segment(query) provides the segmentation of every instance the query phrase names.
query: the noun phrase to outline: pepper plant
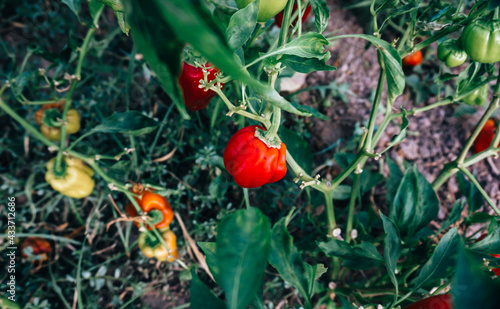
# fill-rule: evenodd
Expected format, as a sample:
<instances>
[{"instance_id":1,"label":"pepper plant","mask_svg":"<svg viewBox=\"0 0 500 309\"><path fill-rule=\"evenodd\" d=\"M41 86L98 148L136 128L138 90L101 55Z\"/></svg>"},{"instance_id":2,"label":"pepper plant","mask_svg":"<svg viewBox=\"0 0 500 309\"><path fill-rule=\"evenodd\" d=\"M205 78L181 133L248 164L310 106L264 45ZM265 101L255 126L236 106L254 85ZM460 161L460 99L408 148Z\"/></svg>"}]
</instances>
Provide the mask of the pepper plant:
<instances>
[{"instance_id":1,"label":"pepper plant","mask_svg":"<svg viewBox=\"0 0 500 309\"><path fill-rule=\"evenodd\" d=\"M275 306L294 308L428 308L438 299L440 308L499 308L496 292L500 285L492 270L500 267L499 203L489 196L471 171L476 163L500 153L500 123L493 117L500 107L499 40L499 1L407 1L373 0L360 3L356 8L370 13L370 34L337 35L329 26L330 4L323 0L236 1L228 0L88 0L88 13L75 1L64 1L88 31L63 68L69 72L40 70L31 82L42 99L34 100L24 94L27 82L22 70L35 51L29 51L18 71L10 74L0 88L0 108L9 118L9 126L18 126L37 142L38 151L55 154L47 162L45 178L50 187L69 200L77 221L86 232L76 243L82 247L76 263L74 302L80 308L90 307L101 299L84 304L87 295L82 286L82 271L95 269L84 262L85 247L95 216L84 221L73 199L89 198L99 206L105 198L114 206L108 217L106 232L111 226L117 230L124 252L116 259L136 253L181 268L184 280L189 282L189 308L271 308ZM313 172L314 163L305 132L287 127L285 118L300 121L313 117L329 120L321 111L278 92L280 83L289 74L335 70L328 47L349 38L363 40L376 50L380 74L369 113L354 151L328 151L340 172L332 177ZM131 108L129 93L133 80L131 72L125 81L125 111L109 111L94 127L80 126L80 115L74 107L79 88L93 80L85 78L88 53L102 47L95 38L104 12L113 12L123 35L134 44L127 60L132 71L137 61L142 61L146 79L154 78L169 99L161 122L151 117L149 108ZM456 159L443 164L441 172L430 183L415 165L395 163L387 154L406 139L408 125L416 115L449 105L467 104L481 107L487 101L479 119ZM398 99L405 90L404 66L417 67L424 58L424 52L435 48L439 43L438 54L424 61L439 61L437 102L408 110L398 106ZM437 221L439 209L447 206L436 194L456 173L463 198L457 199L445 220ZM201 228L191 217L202 220L206 205L220 209L214 235L190 235L190 230ZM159 139L165 138L166 127L179 134L175 149L159 159L152 159ZM104 148L85 147L85 140L100 135L121 146L116 154ZM186 151L175 167L186 176L171 172L162 164L189 147L185 137L197 151L196 160ZM138 292L112 302L114 307L136 306L145 291L128 279ZM54 306L72 307L54 278L51 282L58 297ZM383 145L379 143L388 126L398 124L399 132ZM35 127L23 107L40 106ZM383 205L372 201L373 190L386 189ZM229 199L241 201L241 209L220 206ZM209 186L196 175L208 169ZM443 92L444 85L453 85L454 94ZM304 18L311 6L314 22ZM197 174L183 165L193 161ZM278 28L273 17L282 11ZM185 241L177 248L180 235L177 223ZM218 146L199 149L199 143ZM476 241L483 229L489 235ZM382 186L384 168L389 171ZM317 210L323 215L316 218L311 215ZM122 222L135 221L138 231L131 224ZM70 242L59 236L57 242ZM289 297L284 290L293 289ZM138 240L130 239L135 232Z\"/></svg>"}]
</instances>

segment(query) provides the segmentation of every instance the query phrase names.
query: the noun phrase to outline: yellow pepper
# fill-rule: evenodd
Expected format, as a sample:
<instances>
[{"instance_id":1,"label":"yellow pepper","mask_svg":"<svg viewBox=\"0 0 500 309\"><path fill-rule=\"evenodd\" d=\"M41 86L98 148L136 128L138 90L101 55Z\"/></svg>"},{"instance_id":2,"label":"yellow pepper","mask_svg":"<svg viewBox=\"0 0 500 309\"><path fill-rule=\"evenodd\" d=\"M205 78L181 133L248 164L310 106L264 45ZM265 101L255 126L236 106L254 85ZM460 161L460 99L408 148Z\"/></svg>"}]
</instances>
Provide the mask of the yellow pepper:
<instances>
[{"instance_id":1,"label":"yellow pepper","mask_svg":"<svg viewBox=\"0 0 500 309\"><path fill-rule=\"evenodd\" d=\"M154 237L150 237L146 232L141 232L139 236L138 243L139 247L141 251L146 257L151 258L155 258L162 261L172 262L176 260L178 256L178 252L176 242L176 235L170 230L165 231L161 235L166 244L167 244L168 248L165 248L159 240Z\"/></svg>"},{"instance_id":2,"label":"yellow pepper","mask_svg":"<svg viewBox=\"0 0 500 309\"><path fill-rule=\"evenodd\" d=\"M56 158L51 159L46 165L47 171L45 175L46 180L54 190L58 191L62 194L74 198L82 198L91 194L93 190L95 183L92 177L94 175L94 171L80 160L75 158L64 157L64 161L66 165L64 175L59 177L54 172L54 163Z\"/></svg>"},{"instance_id":3,"label":"yellow pepper","mask_svg":"<svg viewBox=\"0 0 500 309\"><path fill-rule=\"evenodd\" d=\"M56 141L60 140L61 134L61 126L56 126L52 127L47 125L43 123L43 118L46 111L52 109L56 109L61 113L64 105L64 101L53 104L46 104L39 110L35 114L35 118L36 122L40 125L40 129L43 135L48 139L52 141ZM80 117L78 113L75 109L70 109L67 113L66 126L66 130L67 134L74 134L80 130Z\"/></svg>"}]
</instances>

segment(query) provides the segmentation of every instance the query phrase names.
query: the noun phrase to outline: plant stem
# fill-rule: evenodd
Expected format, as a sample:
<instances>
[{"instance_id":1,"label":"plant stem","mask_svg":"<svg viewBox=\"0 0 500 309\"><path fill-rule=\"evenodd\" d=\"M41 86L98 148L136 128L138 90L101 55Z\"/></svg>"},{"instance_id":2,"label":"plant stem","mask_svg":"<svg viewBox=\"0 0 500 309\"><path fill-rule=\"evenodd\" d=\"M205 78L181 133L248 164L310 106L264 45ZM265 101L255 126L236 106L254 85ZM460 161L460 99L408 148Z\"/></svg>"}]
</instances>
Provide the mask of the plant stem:
<instances>
[{"instance_id":1,"label":"plant stem","mask_svg":"<svg viewBox=\"0 0 500 309\"><path fill-rule=\"evenodd\" d=\"M361 173L358 173L354 175L354 181L352 186L350 199L349 206L347 223L346 240L348 244L351 240L351 235L353 224L354 210L355 206L355 202L357 198L359 190L361 175Z\"/></svg>"},{"instance_id":2,"label":"plant stem","mask_svg":"<svg viewBox=\"0 0 500 309\"><path fill-rule=\"evenodd\" d=\"M499 217L500 215L500 210L491 199L479 183L472 173L471 173L464 167L460 167L459 170L468 177L470 181L474 184L479 191L483 197L496 213Z\"/></svg>"},{"instance_id":3,"label":"plant stem","mask_svg":"<svg viewBox=\"0 0 500 309\"><path fill-rule=\"evenodd\" d=\"M81 70L83 63L88 47L90 41L96 29L94 25L88 31L82 45L79 49L79 56L75 72L74 77L71 82L71 87L66 96L66 98L62 117L63 121L63 125L61 126L61 130L60 145L55 164L54 165L54 171L56 175L60 175L64 174L64 170L62 165L62 161L64 149L64 146L66 142L67 131L66 128L67 118L67 114L72 102L72 97L78 81L81 80ZM102 6L95 15L94 20L96 24L105 6Z\"/></svg>"},{"instance_id":4,"label":"plant stem","mask_svg":"<svg viewBox=\"0 0 500 309\"><path fill-rule=\"evenodd\" d=\"M248 190L247 188L243 188L244 196L246 207L248 209L252 208L251 207L249 199L249 195Z\"/></svg>"},{"instance_id":5,"label":"plant stem","mask_svg":"<svg viewBox=\"0 0 500 309\"><path fill-rule=\"evenodd\" d=\"M322 192L324 193L325 203L327 213L327 217L329 229L328 234L331 234L333 231L337 226L335 217L334 212L333 198L333 194L332 191L325 191L327 192Z\"/></svg>"}]
</instances>

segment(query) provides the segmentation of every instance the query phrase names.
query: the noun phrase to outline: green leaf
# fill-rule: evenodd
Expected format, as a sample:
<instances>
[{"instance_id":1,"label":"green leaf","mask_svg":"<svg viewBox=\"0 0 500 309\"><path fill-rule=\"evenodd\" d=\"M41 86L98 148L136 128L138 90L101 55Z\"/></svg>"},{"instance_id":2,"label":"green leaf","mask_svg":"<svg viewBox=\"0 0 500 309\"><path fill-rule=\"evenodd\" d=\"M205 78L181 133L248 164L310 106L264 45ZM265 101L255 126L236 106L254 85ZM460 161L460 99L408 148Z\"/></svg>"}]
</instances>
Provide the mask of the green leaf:
<instances>
[{"instance_id":1,"label":"green leaf","mask_svg":"<svg viewBox=\"0 0 500 309\"><path fill-rule=\"evenodd\" d=\"M392 205L390 205L390 217L397 225L402 235L406 238L411 237L436 218L439 210L439 201L437 196L431 185L415 166L407 170L398 188Z\"/></svg>"},{"instance_id":2,"label":"green leaf","mask_svg":"<svg viewBox=\"0 0 500 309\"><path fill-rule=\"evenodd\" d=\"M115 12L115 15L117 19L119 25L122 32L128 36L130 30L130 26L126 20L123 12Z\"/></svg>"},{"instance_id":3,"label":"green leaf","mask_svg":"<svg viewBox=\"0 0 500 309\"><path fill-rule=\"evenodd\" d=\"M66 4L75 15L77 16L78 20L80 20L79 15L81 9L81 5L80 0L62 0L62 3Z\"/></svg>"},{"instance_id":4,"label":"green leaf","mask_svg":"<svg viewBox=\"0 0 500 309\"><path fill-rule=\"evenodd\" d=\"M451 292L453 296L454 309L469 309L473 308L490 309L496 309L500 308L500 299L497 294L500 290L500 281L498 278L494 280L484 273L484 267L480 267L481 260L472 260L466 255L465 250L462 250L458 258L458 262L456 268L456 274L452 285Z\"/></svg>"},{"instance_id":5,"label":"green leaf","mask_svg":"<svg viewBox=\"0 0 500 309\"><path fill-rule=\"evenodd\" d=\"M300 162L303 169L309 174L312 170L313 156L308 143L297 133L288 129L282 127L279 132L279 135L282 141L286 146L287 149L297 162Z\"/></svg>"},{"instance_id":6,"label":"green leaf","mask_svg":"<svg viewBox=\"0 0 500 309\"><path fill-rule=\"evenodd\" d=\"M98 25L97 26L96 14L102 9L103 5L103 4L95 0L89 0L88 6L89 4L89 9L92 19L94 22L94 26L97 27Z\"/></svg>"},{"instance_id":7,"label":"green leaf","mask_svg":"<svg viewBox=\"0 0 500 309\"><path fill-rule=\"evenodd\" d=\"M123 5L121 0L95 0L109 7L115 12L123 12L124 10Z\"/></svg>"},{"instance_id":8,"label":"green leaf","mask_svg":"<svg viewBox=\"0 0 500 309\"><path fill-rule=\"evenodd\" d=\"M488 234L484 239L469 246L468 250L469 249L476 252L490 254L500 254L500 229L496 228L493 232Z\"/></svg>"},{"instance_id":9,"label":"green leaf","mask_svg":"<svg viewBox=\"0 0 500 309\"><path fill-rule=\"evenodd\" d=\"M244 8L240 10L233 14L231 18L228 26L226 30L226 35L228 44L231 49L235 50L243 46L248 40L251 36L255 28L257 21L257 17L259 9L260 0L256 0L251 3Z\"/></svg>"},{"instance_id":10,"label":"green leaf","mask_svg":"<svg viewBox=\"0 0 500 309\"><path fill-rule=\"evenodd\" d=\"M386 196L388 204L391 205L393 204L393 201L398 189L404 175L403 173L398 166L393 160L388 157L387 158L387 162L389 170L389 174L387 178L386 179L386 186L387 192Z\"/></svg>"},{"instance_id":11,"label":"green leaf","mask_svg":"<svg viewBox=\"0 0 500 309\"><path fill-rule=\"evenodd\" d=\"M374 36L367 35L363 34L353 34L349 35L345 35L337 36L330 39L338 39L350 37L354 37L361 38L367 40L373 44L378 48L381 53L384 60L385 67L386 71L388 88L388 95L390 99L394 99L403 93L405 86L405 79L404 74L402 69L401 58L397 50L388 42Z\"/></svg>"},{"instance_id":12,"label":"green leaf","mask_svg":"<svg viewBox=\"0 0 500 309\"><path fill-rule=\"evenodd\" d=\"M216 248L216 243L214 242L197 242L198 246L202 249L205 254L205 258L210 271L216 280L217 281L218 276L220 272L220 270L217 263L217 257L215 252Z\"/></svg>"},{"instance_id":13,"label":"green leaf","mask_svg":"<svg viewBox=\"0 0 500 309\"><path fill-rule=\"evenodd\" d=\"M190 308L195 309L225 309L226 307L225 303L216 296L199 278L194 268L191 273L192 273L192 279L190 289Z\"/></svg>"},{"instance_id":14,"label":"green leaf","mask_svg":"<svg viewBox=\"0 0 500 309\"><path fill-rule=\"evenodd\" d=\"M181 53L184 43L171 34L173 31L169 24L165 22L161 13L166 9L162 4L171 2L162 2L155 0L127 0L125 3L125 15L132 31L132 38L140 53L142 53L146 61L163 89L170 97L184 119L190 119L185 108L177 81L180 71L181 57Z\"/></svg>"},{"instance_id":15,"label":"green leaf","mask_svg":"<svg viewBox=\"0 0 500 309\"><path fill-rule=\"evenodd\" d=\"M470 215L480 209L483 205L483 198L477 187L472 184L464 177L462 173L458 173L457 177L459 189L462 194L466 198L469 205L469 215Z\"/></svg>"},{"instance_id":16,"label":"green leaf","mask_svg":"<svg viewBox=\"0 0 500 309\"><path fill-rule=\"evenodd\" d=\"M374 172L367 168L370 166L366 166L365 170L361 175L360 182L360 186L361 194L363 194L367 192L379 184L384 180L384 176L380 173Z\"/></svg>"},{"instance_id":17,"label":"green leaf","mask_svg":"<svg viewBox=\"0 0 500 309\"><path fill-rule=\"evenodd\" d=\"M444 230L454 223L458 221L461 217L462 212L465 207L465 203L464 199L458 199L454 204L450 214L449 215L442 223L440 229L438 230L438 234Z\"/></svg>"},{"instance_id":18,"label":"green leaf","mask_svg":"<svg viewBox=\"0 0 500 309\"><path fill-rule=\"evenodd\" d=\"M311 308L311 296L309 293L309 284L308 279L306 276L306 269L301 255L293 244L293 238L287 230L286 225L287 218L283 218L274 225L272 230L271 241L271 251L269 257L269 263L278 271L282 278L296 288L304 298L306 303L307 308Z\"/></svg>"},{"instance_id":19,"label":"green leaf","mask_svg":"<svg viewBox=\"0 0 500 309\"><path fill-rule=\"evenodd\" d=\"M254 298L258 290L262 288L264 273L269 255L270 239L271 232L269 219L257 208L252 208L244 210L240 210L222 219L217 228L216 254L218 267L222 270L215 278L218 284L224 289L226 298L228 304L228 308L233 309L245 308Z\"/></svg>"},{"instance_id":20,"label":"green leaf","mask_svg":"<svg viewBox=\"0 0 500 309\"><path fill-rule=\"evenodd\" d=\"M322 251L324 251L327 256L335 256L343 259L342 266L355 270L360 270L373 268L383 263L383 258L381 257L373 243L365 242L354 246L348 245L345 241L341 241L336 239L333 239L328 242L319 242L318 245Z\"/></svg>"},{"instance_id":21,"label":"green leaf","mask_svg":"<svg viewBox=\"0 0 500 309\"><path fill-rule=\"evenodd\" d=\"M322 33L327 28L328 24L328 20L330 15L330 11L328 6L325 0L311 0L310 3L312 7L314 13L315 19L315 25L318 33Z\"/></svg>"},{"instance_id":22,"label":"green leaf","mask_svg":"<svg viewBox=\"0 0 500 309\"><path fill-rule=\"evenodd\" d=\"M131 112L115 113L110 117L106 119L100 124L95 127L92 131L94 133L98 132L103 133L119 133L136 136L146 134L151 132L156 129L159 125L159 123L153 119L146 116L139 112L135 111L129 111Z\"/></svg>"},{"instance_id":23,"label":"green leaf","mask_svg":"<svg viewBox=\"0 0 500 309\"><path fill-rule=\"evenodd\" d=\"M304 105L300 105L294 102L290 102L290 103L294 108L300 112L319 119L323 120L327 120L331 119L329 118L325 115L321 113L312 107L310 106Z\"/></svg>"},{"instance_id":24,"label":"green leaf","mask_svg":"<svg viewBox=\"0 0 500 309\"><path fill-rule=\"evenodd\" d=\"M299 37L292 40L282 47L272 52L271 54L276 55L282 54L285 55L292 55L300 57L309 58L315 58L323 61L325 57L328 53L324 46L329 45L329 41L322 35L318 33L312 32L308 32Z\"/></svg>"},{"instance_id":25,"label":"green leaf","mask_svg":"<svg viewBox=\"0 0 500 309\"><path fill-rule=\"evenodd\" d=\"M463 244L459 234L457 228L453 228L444 235L430 258L423 266L419 274L414 283L414 290L415 290L421 287L426 283L438 279L442 279L446 278L454 272L456 261L456 256L459 249Z\"/></svg>"},{"instance_id":26,"label":"green leaf","mask_svg":"<svg viewBox=\"0 0 500 309\"><path fill-rule=\"evenodd\" d=\"M304 267L305 265L307 279L309 283L309 295L313 295L316 281L324 274L327 273L328 269L324 265L324 264L319 263L313 266L309 264L305 263L304 262Z\"/></svg>"},{"instance_id":27,"label":"green leaf","mask_svg":"<svg viewBox=\"0 0 500 309\"><path fill-rule=\"evenodd\" d=\"M311 73L317 71L333 71L337 69L332 66L327 65L324 60L320 60L316 58L307 58L290 55L284 55L280 60L287 66L297 72L304 73Z\"/></svg>"},{"instance_id":28,"label":"green leaf","mask_svg":"<svg viewBox=\"0 0 500 309\"><path fill-rule=\"evenodd\" d=\"M399 289L398 282L396 276L396 269L398 260L401 254L401 240L398 229L394 222L392 221L379 211L380 216L383 222L384 230L386 234L384 241L384 259L387 271L392 282L395 287L395 301L398 294Z\"/></svg>"}]
</instances>

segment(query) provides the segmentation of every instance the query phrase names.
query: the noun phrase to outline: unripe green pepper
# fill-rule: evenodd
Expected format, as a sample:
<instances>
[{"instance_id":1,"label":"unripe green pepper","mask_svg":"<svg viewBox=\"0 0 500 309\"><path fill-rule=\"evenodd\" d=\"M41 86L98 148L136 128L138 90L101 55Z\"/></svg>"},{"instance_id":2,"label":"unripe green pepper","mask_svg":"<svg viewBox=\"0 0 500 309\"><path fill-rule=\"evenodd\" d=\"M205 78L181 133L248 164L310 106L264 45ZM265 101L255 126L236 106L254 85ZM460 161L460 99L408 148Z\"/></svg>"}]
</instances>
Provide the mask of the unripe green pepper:
<instances>
[{"instance_id":1,"label":"unripe green pepper","mask_svg":"<svg viewBox=\"0 0 500 309\"><path fill-rule=\"evenodd\" d=\"M500 20L490 20L485 18L476 20L467 26L464 30L461 37L462 46L472 60L482 63L494 63L500 61Z\"/></svg>"},{"instance_id":2,"label":"unripe green pepper","mask_svg":"<svg viewBox=\"0 0 500 309\"><path fill-rule=\"evenodd\" d=\"M475 90L470 94L463 98L462 99L463 102L469 105L474 106L482 106L487 101L488 93L488 86L486 83L485 85ZM461 86L462 85L466 82L465 80L461 82Z\"/></svg>"},{"instance_id":3,"label":"unripe green pepper","mask_svg":"<svg viewBox=\"0 0 500 309\"><path fill-rule=\"evenodd\" d=\"M259 22L266 22L277 14L284 9L288 1L289 0L261 0L260 2L258 15L256 20ZM242 9L255 0L236 0L236 3L239 9Z\"/></svg>"},{"instance_id":4,"label":"unripe green pepper","mask_svg":"<svg viewBox=\"0 0 500 309\"><path fill-rule=\"evenodd\" d=\"M466 61L467 57L467 53L459 45L459 41L450 39L439 44L437 51L437 55L439 60L445 62L446 66L451 67L449 68L458 66L462 64Z\"/></svg>"}]
</instances>

